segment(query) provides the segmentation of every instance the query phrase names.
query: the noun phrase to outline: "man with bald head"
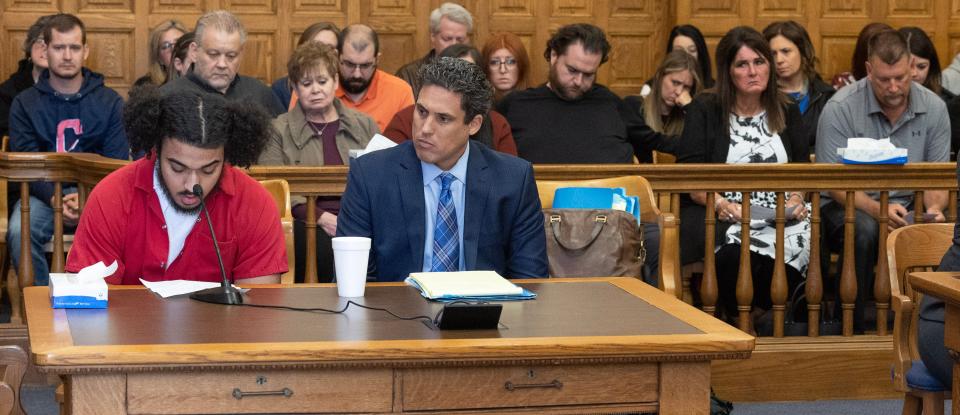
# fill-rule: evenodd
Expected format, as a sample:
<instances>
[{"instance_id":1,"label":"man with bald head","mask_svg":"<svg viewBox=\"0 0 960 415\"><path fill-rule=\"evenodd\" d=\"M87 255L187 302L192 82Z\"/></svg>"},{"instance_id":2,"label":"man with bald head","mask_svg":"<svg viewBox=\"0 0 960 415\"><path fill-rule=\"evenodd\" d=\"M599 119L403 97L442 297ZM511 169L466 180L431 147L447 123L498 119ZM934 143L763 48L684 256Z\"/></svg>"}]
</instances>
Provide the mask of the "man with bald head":
<instances>
[{"instance_id":1,"label":"man with bald head","mask_svg":"<svg viewBox=\"0 0 960 415\"><path fill-rule=\"evenodd\" d=\"M346 27L340 34L338 49L340 56L340 84L335 94L344 105L369 115L378 124L380 131L384 130L397 112L414 104L412 88L401 79L378 69L377 64L380 53L377 33L371 27L361 24L355 24Z\"/></svg>"}]
</instances>

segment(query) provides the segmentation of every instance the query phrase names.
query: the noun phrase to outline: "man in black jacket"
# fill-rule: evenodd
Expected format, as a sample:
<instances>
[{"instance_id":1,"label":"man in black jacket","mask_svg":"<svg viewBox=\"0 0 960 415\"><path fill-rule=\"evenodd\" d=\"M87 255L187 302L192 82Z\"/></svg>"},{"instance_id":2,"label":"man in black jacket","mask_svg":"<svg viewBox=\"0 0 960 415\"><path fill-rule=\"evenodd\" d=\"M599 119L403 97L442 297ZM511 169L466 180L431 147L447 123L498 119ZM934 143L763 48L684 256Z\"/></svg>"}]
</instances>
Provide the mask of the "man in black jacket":
<instances>
[{"instance_id":1,"label":"man in black jacket","mask_svg":"<svg viewBox=\"0 0 960 415\"><path fill-rule=\"evenodd\" d=\"M270 88L257 79L238 74L247 33L243 25L235 15L223 10L216 10L207 13L199 18L195 27L195 41L191 44L189 53L194 63L193 71L183 77L163 85L160 90L167 94L176 91L187 91L220 94L229 100L242 100L256 103L274 118L285 111L285 107L273 93Z\"/></svg>"},{"instance_id":2,"label":"man in black jacket","mask_svg":"<svg viewBox=\"0 0 960 415\"><path fill-rule=\"evenodd\" d=\"M601 28L588 24L571 24L563 27L548 41L544 56L550 64L549 81L542 86L512 93L501 101L498 110L510 123L520 157L535 163L631 163L633 156L633 150L627 139L626 108L622 100L604 86L595 83L598 69L608 58L610 46Z\"/></svg>"}]
</instances>

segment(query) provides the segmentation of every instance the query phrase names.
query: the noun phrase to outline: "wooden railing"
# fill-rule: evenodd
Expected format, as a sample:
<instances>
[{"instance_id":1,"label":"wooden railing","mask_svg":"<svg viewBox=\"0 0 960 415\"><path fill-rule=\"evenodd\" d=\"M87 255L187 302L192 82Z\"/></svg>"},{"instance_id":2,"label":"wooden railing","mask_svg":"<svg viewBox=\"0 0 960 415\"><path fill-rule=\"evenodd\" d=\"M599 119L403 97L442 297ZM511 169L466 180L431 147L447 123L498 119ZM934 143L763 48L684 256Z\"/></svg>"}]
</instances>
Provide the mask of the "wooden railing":
<instances>
[{"instance_id":1,"label":"wooden railing","mask_svg":"<svg viewBox=\"0 0 960 415\"><path fill-rule=\"evenodd\" d=\"M954 222L957 216L957 174L955 165L948 163L927 163L902 166L853 166L828 164L744 165L703 164L697 165L535 165L535 177L542 180L568 180L635 175L646 177L660 197L661 210L678 216L680 194L701 191L768 191L779 192L776 226L782 229L784 223L783 192L808 191L814 208L811 215L811 248L806 290L809 307L809 321L816 322L820 319L820 301L823 297L823 276L819 268L820 241L819 193L825 191L845 191L849 200L855 191L880 190L945 190L950 192L947 221ZM102 178L128 162L82 154L22 153L0 153L0 180L19 182L21 195L28 195L27 183L31 181L50 181L59 189L63 181L77 183L82 207L89 190ZM257 180L287 179L292 194L307 197L307 217L313 217L316 196L342 195L346 180L346 167L299 167L255 166L247 172ZM845 255L841 265L840 300L843 304L844 335L852 335L853 304L857 288L853 255ZM878 252L878 264L874 290L878 310L877 333L885 334L890 291L885 252ZM774 336L782 336L787 285L781 254L776 263L771 292L774 308ZM705 255L700 294L704 309L709 312L715 309L717 295L716 273L712 255ZM740 264L737 287L738 309L741 315L748 314L753 291L748 260ZM306 226L307 240L305 277L307 282L317 282L315 245L316 225L308 222ZM16 282L21 286L32 285L33 280L30 257L29 232L23 232L19 277ZM55 229L52 273L63 270L62 211L55 205ZM852 204L847 203L845 252L853 252L854 212ZM708 208L706 235L684 235L680 237L704 237L710 253L712 245L715 219ZM880 249L885 248L886 217L880 216ZM22 229L29 229L29 204L23 204ZM809 324L808 336L818 336L818 324ZM748 328L749 318L741 318L741 327ZM742 223L749 223L748 212Z\"/></svg>"}]
</instances>

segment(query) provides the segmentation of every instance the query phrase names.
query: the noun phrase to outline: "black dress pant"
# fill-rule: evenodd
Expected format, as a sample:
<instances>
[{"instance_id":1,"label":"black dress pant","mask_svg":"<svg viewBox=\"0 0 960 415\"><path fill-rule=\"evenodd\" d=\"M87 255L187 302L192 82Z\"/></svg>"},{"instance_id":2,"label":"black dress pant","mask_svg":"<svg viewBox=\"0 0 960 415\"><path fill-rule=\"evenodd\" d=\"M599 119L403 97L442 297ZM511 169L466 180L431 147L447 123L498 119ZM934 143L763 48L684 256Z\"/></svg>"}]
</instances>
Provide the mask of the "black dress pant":
<instances>
[{"instance_id":1,"label":"black dress pant","mask_svg":"<svg viewBox=\"0 0 960 415\"><path fill-rule=\"evenodd\" d=\"M319 282L334 282L335 270L331 241L331 237L318 225L316 229L316 264L318 279ZM295 265L295 279L296 283L303 283L305 279L306 249L306 238L305 223L299 219L294 221Z\"/></svg>"},{"instance_id":2,"label":"black dress pant","mask_svg":"<svg viewBox=\"0 0 960 415\"><path fill-rule=\"evenodd\" d=\"M721 247L716 253L716 270L718 290L718 302L717 307L725 310L728 316L737 315L736 284L739 272L741 244L728 244ZM750 251L750 261L754 295L752 305L756 308L767 310L773 307L770 292L774 266L774 258ZM788 295L797 287L802 280L802 276L799 271L789 266L785 266L788 286Z\"/></svg>"},{"instance_id":3,"label":"black dress pant","mask_svg":"<svg viewBox=\"0 0 960 415\"><path fill-rule=\"evenodd\" d=\"M864 317L865 302L873 298L873 289L875 277L874 268L877 262L879 231L878 222L870 215L858 209L855 212L855 221L854 260L857 283L857 293L854 314L854 332L862 333L865 328ZM843 251L844 241L845 207L833 200L821 207L822 229L822 268L825 272L829 267L830 252L838 252L840 256L838 264L841 272L845 253ZM840 274L834 277L834 287L838 297L836 303L839 312L841 303L839 295Z\"/></svg>"}]
</instances>

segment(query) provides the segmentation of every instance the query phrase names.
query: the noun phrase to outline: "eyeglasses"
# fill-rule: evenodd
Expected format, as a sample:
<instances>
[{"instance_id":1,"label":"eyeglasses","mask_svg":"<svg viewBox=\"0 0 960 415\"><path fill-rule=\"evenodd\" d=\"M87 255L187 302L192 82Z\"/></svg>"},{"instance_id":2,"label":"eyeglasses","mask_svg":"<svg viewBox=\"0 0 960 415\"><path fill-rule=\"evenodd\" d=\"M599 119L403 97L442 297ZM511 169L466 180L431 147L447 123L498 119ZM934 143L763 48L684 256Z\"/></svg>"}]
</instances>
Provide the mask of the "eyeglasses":
<instances>
[{"instance_id":1,"label":"eyeglasses","mask_svg":"<svg viewBox=\"0 0 960 415\"><path fill-rule=\"evenodd\" d=\"M500 59L491 59L489 62L489 66L492 67L497 68L504 65L508 68L514 68L517 64L516 59L512 58L507 58L502 60Z\"/></svg>"},{"instance_id":2,"label":"eyeglasses","mask_svg":"<svg viewBox=\"0 0 960 415\"><path fill-rule=\"evenodd\" d=\"M365 72L369 70L375 66L377 62L371 62L360 64L354 63L343 59L340 63L341 66L349 72L359 69L361 72Z\"/></svg>"},{"instance_id":3,"label":"eyeglasses","mask_svg":"<svg viewBox=\"0 0 960 415\"><path fill-rule=\"evenodd\" d=\"M160 44L160 50L167 50L173 48L177 42L165 41Z\"/></svg>"}]
</instances>

